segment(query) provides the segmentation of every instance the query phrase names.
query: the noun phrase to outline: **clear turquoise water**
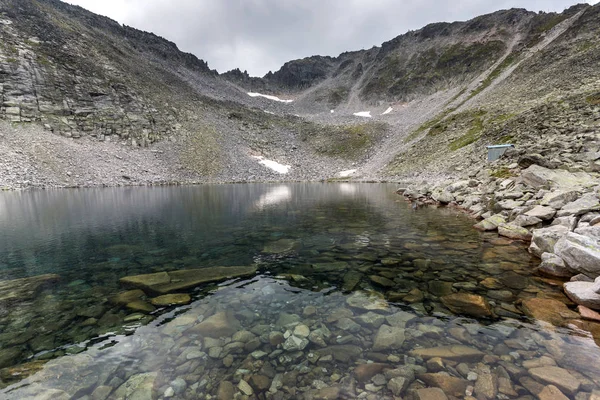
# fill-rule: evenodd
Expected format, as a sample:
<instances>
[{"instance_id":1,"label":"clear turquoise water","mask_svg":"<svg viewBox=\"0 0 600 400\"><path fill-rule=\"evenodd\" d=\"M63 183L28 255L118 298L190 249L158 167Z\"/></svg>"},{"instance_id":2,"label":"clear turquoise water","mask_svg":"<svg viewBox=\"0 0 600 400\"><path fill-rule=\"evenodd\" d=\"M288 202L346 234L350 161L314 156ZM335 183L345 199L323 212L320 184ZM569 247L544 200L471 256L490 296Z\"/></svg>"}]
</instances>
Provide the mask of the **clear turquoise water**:
<instances>
[{"instance_id":1,"label":"clear turquoise water","mask_svg":"<svg viewBox=\"0 0 600 400\"><path fill-rule=\"evenodd\" d=\"M473 221L455 209L413 208L394 193L392 184L317 184L227 185L186 187L97 189L0 193L0 281L52 273L60 275L60 281L19 302L0 305L0 373L6 398L42 397L42 393L54 393L59 398L80 398L104 391L112 398L127 398L126 390L134 391L136 379L148 378L149 391L137 395L158 398L210 398L217 395L220 381L230 382L237 388L241 379L249 382L260 398L321 398L328 389L371 398L390 398L389 376L351 385L356 365L377 361L393 368L411 366L416 373L439 373L438 369L410 352L415 349L458 344L476 349L487 356L465 367L483 377L492 376L498 393L498 378L506 375L514 394L499 393L507 399L532 394L534 386L521 382L523 375L543 386L526 361L546 356L581 382L577 391L587 393L596 388L597 366L589 365L599 352L591 335L534 321L523 315L519 300L539 296L563 299L559 289L531 273L536 264L522 243L506 241L471 229ZM145 316L109 300L124 289L118 279L128 276L183 269L256 265L256 276L202 285L186 291L194 299L190 305L161 308ZM493 319L454 314L441 303L440 297L455 291L483 295L495 314ZM401 345L374 349L380 320L401 311L412 316L401 328L405 339ZM193 327L220 312L227 312L239 334L207 339ZM287 349L269 339L276 333L289 336L299 324L324 335L322 342L312 341L301 349ZM475 387L477 380L468 381L456 362L445 360L440 370ZM410 394L431 384L412 379L402 393ZM269 388L261 388L251 376L265 377ZM493 277L499 286L491 289L480 282ZM338 345L349 357L330 356ZM566 350L574 355L575 363L559 355ZM515 365L520 372L511 371L504 363ZM24 366L31 371L20 376Z\"/></svg>"}]
</instances>

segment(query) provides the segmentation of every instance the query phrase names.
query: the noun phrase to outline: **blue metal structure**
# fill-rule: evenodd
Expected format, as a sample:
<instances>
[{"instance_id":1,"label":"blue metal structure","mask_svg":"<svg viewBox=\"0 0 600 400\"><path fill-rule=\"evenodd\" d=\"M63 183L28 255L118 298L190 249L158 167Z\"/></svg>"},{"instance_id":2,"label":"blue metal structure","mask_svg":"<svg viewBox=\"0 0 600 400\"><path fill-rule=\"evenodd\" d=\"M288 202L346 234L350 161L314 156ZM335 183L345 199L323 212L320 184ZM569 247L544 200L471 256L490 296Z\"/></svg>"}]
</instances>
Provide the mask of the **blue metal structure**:
<instances>
[{"instance_id":1,"label":"blue metal structure","mask_svg":"<svg viewBox=\"0 0 600 400\"><path fill-rule=\"evenodd\" d=\"M516 147L512 144L504 144L502 145L495 145L487 146L488 152L488 159L487 157L488 162L490 162L499 159L509 148L513 148Z\"/></svg>"}]
</instances>

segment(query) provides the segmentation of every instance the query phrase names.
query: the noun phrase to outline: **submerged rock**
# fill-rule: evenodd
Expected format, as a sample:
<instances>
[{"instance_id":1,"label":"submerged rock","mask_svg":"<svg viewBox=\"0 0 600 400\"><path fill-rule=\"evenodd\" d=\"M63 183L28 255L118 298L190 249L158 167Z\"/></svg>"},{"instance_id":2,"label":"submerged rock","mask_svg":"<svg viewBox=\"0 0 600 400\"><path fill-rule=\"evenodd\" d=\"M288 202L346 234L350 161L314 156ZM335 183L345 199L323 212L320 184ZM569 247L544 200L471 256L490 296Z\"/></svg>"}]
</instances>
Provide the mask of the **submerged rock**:
<instances>
[{"instance_id":1,"label":"submerged rock","mask_svg":"<svg viewBox=\"0 0 600 400\"><path fill-rule=\"evenodd\" d=\"M484 317L488 318L494 316L491 307L485 298L479 295L464 293L455 293L442 297L441 298L442 303L453 312L459 314L463 314L475 317Z\"/></svg>"},{"instance_id":2,"label":"submerged rock","mask_svg":"<svg viewBox=\"0 0 600 400\"><path fill-rule=\"evenodd\" d=\"M234 266L230 267L211 267L198 269L182 270L132 276L125 277L120 279L120 283L126 287L139 288L150 293L163 294L167 294L173 292L192 288L205 283L221 281L227 279L250 276L256 273L257 267L253 266Z\"/></svg>"},{"instance_id":3,"label":"submerged rock","mask_svg":"<svg viewBox=\"0 0 600 400\"><path fill-rule=\"evenodd\" d=\"M401 348L405 340L404 329L399 327L393 327L386 325L381 325L374 337L373 351L388 350L393 350Z\"/></svg>"},{"instance_id":4,"label":"submerged rock","mask_svg":"<svg viewBox=\"0 0 600 400\"><path fill-rule=\"evenodd\" d=\"M555 299L537 298L533 298L529 299L523 300L522 305L523 310L526 315L532 318L550 323L557 326L563 325L566 320L577 318L578 314L568 309L565 304Z\"/></svg>"},{"instance_id":5,"label":"submerged rock","mask_svg":"<svg viewBox=\"0 0 600 400\"><path fill-rule=\"evenodd\" d=\"M438 388L424 388L416 390L416 398L419 400L448 400L448 398L442 389Z\"/></svg>"},{"instance_id":6,"label":"submerged rock","mask_svg":"<svg viewBox=\"0 0 600 400\"><path fill-rule=\"evenodd\" d=\"M467 388L469 381L459 378L450 376L444 373L427 373L418 375L417 378L425 382L428 386L437 387L443 390L445 394L450 395L456 397L463 397Z\"/></svg>"},{"instance_id":7,"label":"submerged rock","mask_svg":"<svg viewBox=\"0 0 600 400\"><path fill-rule=\"evenodd\" d=\"M280 254L289 252L294 250L298 248L300 244L299 241L291 239L281 239L274 242L269 243L265 245L262 252L268 254Z\"/></svg>"},{"instance_id":8,"label":"submerged rock","mask_svg":"<svg viewBox=\"0 0 600 400\"><path fill-rule=\"evenodd\" d=\"M40 290L47 286L55 283L60 280L60 276L55 274L46 274L37 276L12 280L0 281L0 305L9 304L25 301L34 298Z\"/></svg>"},{"instance_id":9,"label":"submerged rock","mask_svg":"<svg viewBox=\"0 0 600 400\"><path fill-rule=\"evenodd\" d=\"M149 399L153 398L154 386L158 376L158 372L152 372L150 373L145 373L134 375L130 378L117 389L113 395L114 398L133 399Z\"/></svg>"},{"instance_id":10,"label":"submerged rock","mask_svg":"<svg viewBox=\"0 0 600 400\"><path fill-rule=\"evenodd\" d=\"M167 294L151 299L151 303L155 306L159 306L184 305L190 303L191 299L190 295L186 294Z\"/></svg>"},{"instance_id":11,"label":"submerged rock","mask_svg":"<svg viewBox=\"0 0 600 400\"><path fill-rule=\"evenodd\" d=\"M534 378L545 383L554 385L562 391L571 395L575 395L580 386L579 380L577 379L566 370L562 368L554 366L543 366L545 367L534 368L529 370L529 374Z\"/></svg>"},{"instance_id":12,"label":"submerged rock","mask_svg":"<svg viewBox=\"0 0 600 400\"><path fill-rule=\"evenodd\" d=\"M373 292L355 292L346 299L346 303L351 307L365 310L369 311L376 310L387 310L389 306L386 300L379 293Z\"/></svg>"},{"instance_id":13,"label":"submerged rock","mask_svg":"<svg viewBox=\"0 0 600 400\"><path fill-rule=\"evenodd\" d=\"M458 362L479 362L485 354L475 348L461 345L455 345L453 346L444 346L429 348L417 349L410 351L410 355L421 357L425 359L429 359L435 357Z\"/></svg>"},{"instance_id":14,"label":"submerged rock","mask_svg":"<svg viewBox=\"0 0 600 400\"><path fill-rule=\"evenodd\" d=\"M216 338L233 335L241 326L231 311L221 311L209 317L197 325L189 329L189 331L201 334L201 335Z\"/></svg>"},{"instance_id":15,"label":"submerged rock","mask_svg":"<svg viewBox=\"0 0 600 400\"><path fill-rule=\"evenodd\" d=\"M122 292L112 297L110 300L113 304L121 305L125 305L132 302L140 299L146 295L141 289L134 289L136 290L131 290L124 292Z\"/></svg>"}]
</instances>

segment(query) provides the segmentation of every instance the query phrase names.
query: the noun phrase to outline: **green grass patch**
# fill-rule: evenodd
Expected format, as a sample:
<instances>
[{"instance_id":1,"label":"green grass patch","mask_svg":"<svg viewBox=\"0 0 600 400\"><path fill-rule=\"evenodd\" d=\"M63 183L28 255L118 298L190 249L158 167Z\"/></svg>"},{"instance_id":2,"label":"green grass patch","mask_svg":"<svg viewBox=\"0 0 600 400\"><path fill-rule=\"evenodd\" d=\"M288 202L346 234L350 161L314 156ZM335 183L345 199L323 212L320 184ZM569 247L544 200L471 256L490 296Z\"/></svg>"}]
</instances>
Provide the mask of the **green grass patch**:
<instances>
[{"instance_id":1,"label":"green grass patch","mask_svg":"<svg viewBox=\"0 0 600 400\"><path fill-rule=\"evenodd\" d=\"M515 175L506 167L500 167L500 168L493 170L490 174L490 176L501 179L507 179L512 177Z\"/></svg>"},{"instance_id":2,"label":"green grass patch","mask_svg":"<svg viewBox=\"0 0 600 400\"><path fill-rule=\"evenodd\" d=\"M355 125L323 126L309 122L305 122L299 127L300 139L307 142L319 153L330 156L344 158L353 158L358 156L375 143L389 128L388 124L377 122L372 122Z\"/></svg>"},{"instance_id":3,"label":"green grass patch","mask_svg":"<svg viewBox=\"0 0 600 400\"><path fill-rule=\"evenodd\" d=\"M586 102L589 104L594 105L600 105L600 93L596 93L596 94L591 95L586 98Z\"/></svg>"},{"instance_id":4,"label":"green grass patch","mask_svg":"<svg viewBox=\"0 0 600 400\"><path fill-rule=\"evenodd\" d=\"M499 145L500 144L510 144L514 142L514 136L512 135L506 135L504 136L503 136L497 141Z\"/></svg>"},{"instance_id":5,"label":"green grass patch","mask_svg":"<svg viewBox=\"0 0 600 400\"><path fill-rule=\"evenodd\" d=\"M450 151L455 151L466 146L475 142L480 138L483 131L484 127L483 117L487 112L483 110L477 110L473 112L466 112L463 114L473 115L471 126L466 134L453 141L449 145Z\"/></svg>"},{"instance_id":6,"label":"green grass patch","mask_svg":"<svg viewBox=\"0 0 600 400\"><path fill-rule=\"evenodd\" d=\"M518 54L511 53L492 71L476 89L471 92L469 99L477 95L490 86L492 82L500 76L500 74L516 61L518 58Z\"/></svg>"}]
</instances>

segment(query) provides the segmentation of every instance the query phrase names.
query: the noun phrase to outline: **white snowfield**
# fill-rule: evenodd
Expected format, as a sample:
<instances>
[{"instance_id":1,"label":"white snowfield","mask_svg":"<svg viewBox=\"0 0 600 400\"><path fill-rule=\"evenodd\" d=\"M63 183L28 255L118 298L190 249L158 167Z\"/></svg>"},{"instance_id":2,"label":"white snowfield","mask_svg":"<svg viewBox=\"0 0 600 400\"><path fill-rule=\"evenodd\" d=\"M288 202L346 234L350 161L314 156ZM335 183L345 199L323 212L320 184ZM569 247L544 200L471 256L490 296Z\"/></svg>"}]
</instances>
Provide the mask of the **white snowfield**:
<instances>
[{"instance_id":1,"label":"white snowfield","mask_svg":"<svg viewBox=\"0 0 600 400\"><path fill-rule=\"evenodd\" d=\"M394 110L392 109L394 108L390 107L380 115L386 115L392 112Z\"/></svg>"},{"instance_id":2,"label":"white snowfield","mask_svg":"<svg viewBox=\"0 0 600 400\"><path fill-rule=\"evenodd\" d=\"M371 111L365 111L361 112L353 113L354 116L369 118L372 118L371 113Z\"/></svg>"},{"instance_id":3,"label":"white snowfield","mask_svg":"<svg viewBox=\"0 0 600 400\"><path fill-rule=\"evenodd\" d=\"M267 99L284 103L290 103L294 101L292 100L288 100L280 99L279 97L271 95L265 95L260 93L252 92L248 92L247 94L251 97L262 97Z\"/></svg>"},{"instance_id":4,"label":"white snowfield","mask_svg":"<svg viewBox=\"0 0 600 400\"><path fill-rule=\"evenodd\" d=\"M279 163L275 161L265 159L263 156L251 156L254 158L260 161L259 162L259 163L272 170L278 173L283 174L287 174L289 171L291 167L290 165L284 165Z\"/></svg>"},{"instance_id":5,"label":"white snowfield","mask_svg":"<svg viewBox=\"0 0 600 400\"><path fill-rule=\"evenodd\" d=\"M351 169L353 170L348 170L339 172L338 175L338 176L343 178L352 176L358 170L354 169Z\"/></svg>"}]
</instances>

